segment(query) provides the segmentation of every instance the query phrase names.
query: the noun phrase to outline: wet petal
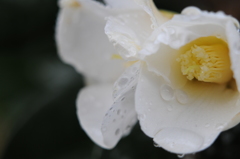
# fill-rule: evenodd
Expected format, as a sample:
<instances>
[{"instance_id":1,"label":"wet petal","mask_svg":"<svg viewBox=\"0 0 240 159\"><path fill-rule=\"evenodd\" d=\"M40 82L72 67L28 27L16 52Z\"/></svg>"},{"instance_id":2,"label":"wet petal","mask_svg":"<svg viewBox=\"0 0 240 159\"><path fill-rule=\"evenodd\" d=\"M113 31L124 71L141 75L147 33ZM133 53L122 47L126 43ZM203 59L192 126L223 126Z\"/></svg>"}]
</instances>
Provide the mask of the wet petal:
<instances>
[{"instance_id":1,"label":"wet petal","mask_svg":"<svg viewBox=\"0 0 240 159\"><path fill-rule=\"evenodd\" d=\"M128 135L135 124L136 124L137 120L137 114L135 110L135 105L134 101L135 89L130 89L130 90L124 93L116 99L112 106L104 118L101 130L104 138L104 143L109 147L114 147L122 137Z\"/></svg>"},{"instance_id":2,"label":"wet petal","mask_svg":"<svg viewBox=\"0 0 240 159\"><path fill-rule=\"evenodd\" d=\"M107 5L114 8L118 8L131 9L138 9L141 8L137 5L136 4L133 0L104 0Z\"/></svg>"},{"instance_id":3,"label":"wet petal","mask_svg":"<svg viewBox=\"0 0 240 159\"><path fill-rule=\"evenodd\" d=\"M105 28L105 32L111 41L114 43L115 47L123 58L127 59L136 57L137 56L137 52L142 49L141 47L145 41L145 39L152 33L150 17L143 11L141 10L137 10L139 11L133 10L135 11L130 11L124 14L122 14L118 16L108 18L108 20Z\"/></svg>"},{"instance_id":4,"label":"wet petal","mask_svg":"<svg viewBox=\"0 0 240 159\"><path fill-rule=\"evenodd\" d=\"M123 61L119 59L113 59L112 55L117 53L108 39L104 32L104 27L106 23L104 17L112 15L116 15L118 11L113 10L104 6L100 3L90 0L61 0L60 3L61 10L60 11L57 23L56 34L56 38L58 46L59 53L62 60L74 66L76 70L82 73L89 78L93 78L102 81L114 81L123 70Z\"/></svg>"},{"instance_id":5,"label":"wet petal","mask_svg":"<svg viewBox=\"0 0 240 159\"><path fill-rule=\"evenodd\" d=\"M135 109L135 104L134 99L135 91L137 83L139 76L139 72L141 67L141 63L137 62L128 68L119 78L115 83L114 86L114 93L113 91L114 102L112 106L109 110L104 118L102 126L102 133L104 137L104 142L110 147L114 147L121 138L123 136L125 136L129 134L132 128L135 124L137 121L137 115Z\"/></svg>"},{"instance_id":6,"label":"wet petal","mask_svg":"<svg viewBox=\"0 0 240 159\"><path fill-rule=\"evenodd\" d=\"M223 85L220 85L195 81L189 82L181 89L175 89L161 77L156 75L145 68L141 74L136 92L136 112L143 117L139 118L142 130L150 137L152 137L157 144L167 150L174 153L193 153L204 149L212 144L221 131L223 131L231 121L240 111L240 105L237 101L239 98L239 92L228 89Z\"/></svg>"},{"instance_id":7,"label":"wet petal","mask_svg":"<svg viewBox=\"0 0 240 159\"><path fill-rule=\"evenodd\" d=\"M94 85L88 86L82 89L79 94L78 96L77 103L77 114L80 124L89 137L97 144L102 147L107 149L112 148L105 144L104 141L103 135L101 131L101 128L104 116L111 106L113 101L112 98L112 84L106 84L102 85Z\"/></svg>"},{"instance_id":8,"label":"wet petal","mask_svg":"<svg viewBox=\"0 0 240 159\"><path fill-rule=\"evenodd\" d=\"M141 69L141 63L140 61L135 63L134 64L125 70L125 71L118 79L114 84L113 91L113 97L114 99L131 90L131 89L135 89L138 81L140 69Z\"/></svg>"},{"instance_id":9,"label":"wet petal","mask_svg":"<svg viewBox=\"0 0 240 159\"><path fill-rule=\"evenodd\" d=\"M169 20L168 18L163 16L156 7L153 1L154 0L135 0L136 3L142 7L145 11L147 13L150 15L152 22L152 28L156 28L158 27L165 22Z\"/></svg>"}]
</instances>

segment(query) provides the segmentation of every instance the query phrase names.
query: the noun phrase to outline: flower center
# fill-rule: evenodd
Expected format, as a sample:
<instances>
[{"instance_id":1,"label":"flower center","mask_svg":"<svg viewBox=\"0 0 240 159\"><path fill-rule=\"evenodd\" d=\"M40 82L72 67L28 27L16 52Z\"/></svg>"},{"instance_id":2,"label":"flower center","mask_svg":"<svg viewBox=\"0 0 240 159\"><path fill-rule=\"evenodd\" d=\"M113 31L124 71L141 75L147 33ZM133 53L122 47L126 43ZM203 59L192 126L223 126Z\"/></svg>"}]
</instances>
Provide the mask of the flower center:
<instances>
[{"instance_id":1,"label":"flower center","mask_svg":"<svg viewBox=\"0 0 240 159\"><path fill-rule=\"evenodd\" d=\"M232 77L232 72L230 67L229 50L227 44L221 39L214 36L208 36L210 37L205 37L199 38L187 44L180 49L180 55L178 59L177 57L177 61L180 62L181 67L181 71L183 75L186 75L187 79L191 80L196 79L200 81L208 82L219 83L219 84L228 82Z\"/></svg>"}]
</instances>

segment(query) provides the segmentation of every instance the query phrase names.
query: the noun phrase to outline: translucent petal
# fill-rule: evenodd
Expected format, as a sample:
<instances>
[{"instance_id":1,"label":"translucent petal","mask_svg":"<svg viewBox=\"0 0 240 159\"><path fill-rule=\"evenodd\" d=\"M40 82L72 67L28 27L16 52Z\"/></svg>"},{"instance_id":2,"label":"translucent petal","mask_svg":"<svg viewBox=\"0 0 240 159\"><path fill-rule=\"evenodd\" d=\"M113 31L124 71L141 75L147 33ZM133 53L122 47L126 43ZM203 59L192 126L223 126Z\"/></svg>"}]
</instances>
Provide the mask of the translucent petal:
<instances>
[{"instance_id":1,"label":"translucent petal","mask_svg":"<svg viewBox=\"0 0 240 159\"><path fill-rule=\"evenodd\" d=\"M110 147L114 147L121 138L123 136L125 136L129 134L132 128L135 124L137 121L137 115L135 109L135 104L134 99L135 91L139 75L139 71L141 67L141 63L137 62L128 68L119 78L115 83L114 86L114 92L113 94L114 98L114 102L112 106L109 110L104 118L103 124L102 127L102 133L104 137L104 142Z\"/></svg>"},{"instance_id":2,"label":"translucent petal","mask_svg":"<svg viewBox=\"0 0 240 159\"><path fill-rule=\"evenodd\" d=\"M104 118L101 130L104 138L104 143L110 147L114 147L120 139L124 136L128 135L135 124L136 124L137 120L137 116L134 105L135 105L134 101L135 89L130 89L130 90L126 92L117 98L108 112Z\"/></svg>"},{"instance_id":3,"label":"translucent petal","mask_svg":"<svg viewBox=\"0 0 240 159\"><path fill-rule=\"evenodd\" d=\"M220 85L195 81L189 82L181 89L175 89L160 76L155 75L154 73L150 72L145 68L141 74L136 92L136 110L139 116L140 124L142 129L148 136L152 137L157 144L170 152L183 154L196 152L204 149L210 146L214 141L221 131L223 131L231 121L240 111L240 105L238 101L239 97L239 92L226 88L226 85Z\"/></svg>"},{"instance_id":4,"label":"translucent petal","mask_svg":"<svg viewBox=\"0 0 240 159\"><path fill-rule=\"evenodd\" d=\"M153 29L158 27L165 22L169 20L168 18L163 16L156 7L153 1L154 0L135 0L135 2L141 6L145 11L147 13L150 15L152 23L152 27Z\"/></svg>"},{"instance_id":5,"label":"translucent petal","mask_svg":"<svg viewBox=\"0 0 240 159\"><path fill-rule=\"evenodd\" d=\"M113 91L113 97L114 99L129 91L131 89L135 89L138 81L140 69L141 69L141 62L137 62L131 66L125 70L125 71L118 79L114 84Z\"/></svg>"},{"instance_id":6,"label":"translucent petal","mask_svg":"<svg viewBox=\"0 0 240 159\"><path fill-rule=\"evenodd\" d=\"M138 9L141 8L137 5L136 4L133 0L104 0L107 5L114 8L118 8L131 9Z\"/></svg>"},{"instance_id":7,"label":"translucent petal","mask_svg":"<svg viewBox=\"0 0 240 159\"><path fill-rule=\"evenodd\" d=\"M89 137L97 144L102 147L107 149L112 148L104 143L103 135L101 131L101 128L104 116L111 106L113 101L112 98L112 84L106 84L102 85L94 85L88 86L82 89L79 94L78 96L77 103L77 115L80 122L80 124Z\"/></svg>"},{"instance_id":8,"label":"translucent petal","mask_svg":"<svg viewBox=\"0 0 240 159\"><path fill-rule=\"evenodd\" d=\"M94 78L100 81L112 81L116 80L119 74L123 72L123 60L117 59L113 59L112 55L117 53L108 39L104 32L104 27L106 23L104 17L112 15L116 15L118 11L113 10L102 5L102 4L92 0L61 0L60 5L61 9L58 18L56 32L56 37L58 49L61 59L67 63L73 65L77 70L85 75L89 78Z\"/></svg>"},{"instance_id":9,"label":"translucent petal","mask_svg":"<svg viewBox=\"0 0 240 159\"><path fill-rule=\"evenodd\" d=\"M152 32L151 25L150 17L143 11L139 10L133 10L135 11L130 11L125 13L118 16L108 18L108 20L105 28L105 32L111 41L114 43L115 47L123 58L127 59L136 57L137 56L137 52L143 48L141 48L145 40L151 33Z\"/></svg>"}]
</instances>

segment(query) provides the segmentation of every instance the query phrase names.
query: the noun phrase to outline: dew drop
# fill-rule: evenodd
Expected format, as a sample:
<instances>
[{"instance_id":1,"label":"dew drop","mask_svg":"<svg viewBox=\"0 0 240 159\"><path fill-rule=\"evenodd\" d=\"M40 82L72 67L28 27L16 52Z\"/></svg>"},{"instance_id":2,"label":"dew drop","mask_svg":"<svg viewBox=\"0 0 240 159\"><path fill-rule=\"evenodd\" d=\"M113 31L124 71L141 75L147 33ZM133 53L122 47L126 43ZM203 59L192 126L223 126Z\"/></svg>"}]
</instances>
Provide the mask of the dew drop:
<instances>
[{"instance_id":1,"label":"dew drop","mask_svg":"<svg viewBox=\"0 0 240 159\"><path fill-rule=\"evenodd\" d=\"M119 128L115 131L115 135L118 135L120 133L120 129Z\"/></svg>"},{"instance_id":2,"label":"dew drop","mask_svg":"<svg viewBox=\"0 0 240 159\"><path fill-rule=\"evenodd\" d=\"M178 156L177 154L178 158L182 158L186 155L184 154L178 154Z\"/></svg>"},{"instance_id":3,"label":"dew drop","mask_svg":"<svg viewBox=\"0 0 240 159\"><path fill-rule=\"evenodd\" d=\"M162 85L160 89L160 92L161 96L164 100L169 101L173 99L174 95L174 91L170 86L166 85Z\"/></svg>"},{"instance_id":4,"label":"dew drop","mask_svg":"<svg viewBox=\"0 0 240 159\"><path fill-rule=\"evenodd\" d=\"M224 129L224 124L217 124L216 127L217 130L221 130Z\"/></svg>"},{"instance_id":5,"label":"dew drop","mask_svg":"<svg viewBox=\"0 0 240 159\"><path fill-rule=\"evenodd\" d=\"M143 114L139 114L138 116L139 120L143 120L145 117L145 115Z\"/></svg>"},{"instance_id":6,"label":"dew drop","mask_svg":"<svg viewBox=\"0 0 240 159\"><path fill-rule=\"evenodd\" d=\"M117 113L119 116L121 112L121 110L118 110Z\"/></svg>"},{"instance_id":7,"label":"dew drop","mask_svg":"<svg viewBox=\"0 0 240 159\"><path fill-rule=\"evenodd\" d=\"M128 78L121 78L118 83L119 88L120 87L124 87L128 82Z\"/></svg>"},{"instance_id":8,"label":"dew drop","mask_svg":"<svg viewBox=\"0 0 240 159\"><path fill-rule=\"evenodd\" d=\"M207 128L211 125L208 123L206 123L205 126Z\"/></svg>"},{"instance_id":9,"label":"dew drop","mask_svg":"<svg viewBox=\"0 0 240 159\"><path fill-rule=\"evenodd\" d=\"M180 90L176 90L176 93L175 91L177 99L179 103L183 104L187 104L189 99L188 100L188 96L184 91Z\"/></svg>"},{"instance_id":10,"label":"dew drop","mask_svg":"<svg viewBox=\"0 0 240 159\"><path fill-rule=\"evenodd\" d=\"M155 142L153 142L154 147L161 147Z\"/></svg>"}]
</instances>

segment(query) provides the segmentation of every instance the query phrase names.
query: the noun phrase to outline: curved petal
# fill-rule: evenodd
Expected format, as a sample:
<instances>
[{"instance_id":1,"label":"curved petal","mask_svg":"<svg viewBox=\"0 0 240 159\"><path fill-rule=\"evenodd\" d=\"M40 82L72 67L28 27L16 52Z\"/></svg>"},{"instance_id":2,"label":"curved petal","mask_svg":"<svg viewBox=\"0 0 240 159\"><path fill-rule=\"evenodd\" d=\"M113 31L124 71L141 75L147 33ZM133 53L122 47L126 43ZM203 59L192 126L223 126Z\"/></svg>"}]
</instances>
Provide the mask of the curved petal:
<instances>
[{"instance_id":1,"label":"curved petal","mask_svg":"<svg viewBox=\"0 0 240 159\"><path fill-rule=\"evenodd\" d=\"M234 25L230 22L226 24L227 26L227 30L226 28L228 42L229 46L230 54L231 63L231 67L233 71L235 80L236 80L238 90L240 93L240 62L239 64L240 58L240 35L237 31Z\"/></svg>"},{"instance_id":2,"label":"curved petal","mask_svg":"<svg viewBox=\"0 0 240 159\"><path fill-rule=\"evenodd\" d=\"M138 61L124 71L124 72L118 79L114 84L113 91L113 97L114 99L131 90L131 89L135 89L138 81L139 75L139 74L141 67L142 66L140 61Z\"/></svg>"},{"instance_id":3,"label":"curved petal","mask_svg":"<svg viewBox=\"0 0 240 159\"><path fill-rule=\"evenodd\" d=\"M104 0L105 3L109 6L113 8L117 8L130 9L137 9L141 8L137 5L136 4L133 0Z\"/></svg>"},{"instance_id":4,"label":"curved petal","mask_svg":"<svg viewBox=\"0 0 240 159\"><path fill-rule=\"evenodd\" d=\"M123 136L125 136L129 134L132 128L135 124L137 121L137 115L135 109L135 104L134 100L135 90L137 83L139 75L139 70L141 65L139 61L128 68L120 77L115 83L114 86L114 90L115 90L113 94L114 98L114 102L112 106L109 110L104 118L102 126L102 133L104 137L104 142L110 147L114 147L121 138Z\"/></svg>"},{"instance_id":5,"label":"curved petal","mask_svg":"<svg viewBox=\"0 0 240 159\"><path fill-rule=\"evenodd\" d=\"M101 81L111 81L116 80L119 74L123 72L123 60L117 59L113 59L112 56L117 53L109 41L107 37L104 33L104 27L106 23L105 18L106 16L115 15L119 12L106 7L102 5L102 4L92 0L61 0L60 3L61 10L60 11L57 23L56 34L56 38L58 46L59 55L63 61L74 66L76 70L84 74L89 78L93 78L97 79Z\"/></svg>"},{"instance_id":6,"label":"curved petal","mask_svg":"<svg viewBox=\"0 0 240 159\"><path fill-rule=\"evenodd\" d=\"M113 101L112 98L112 84L105 84L103 85L94 85L88 86L82 89L79 94L77 100L77 114L80 124L89 137L97 144L102 147L107 149L112 148L105 144L104 141L103 135L101 131L101 126L105 115L111 106Z\"/></svg>"},{"instance_id":7,"label":"curved petal","mask_svg":"<svg viewBox=\"0 0 240 159\"><path fill-rule=\"evenodd\" d=\"M159 76L162 76L165 80L166 81L171 84L174 88L181 87L187 82L187 78L186 77L182 75L180 68L181 68L179 62L175 61L178 57L178 51L164 44L160 43L158 47L159 47L158 51L154 54L147 56L145 56L144 61L146 62L148 70L155 73Z\"/></svg>"},{"instance_id":8,"label":"curved petal","mask_svg":"<svg viewBox=\"0 0 240 159\"><path fill-rule=\"evenodd\" d=\"M164 23L165 22L169 20L170 19L162 15L156 7L153 1L154 0L135 0L136 3L142 7L145 11L147 13L151 16L152 24L152 28L154 29L158 27Z\"/></svg>"},{"instance_id":9,"label":"curved petal","mask_svg":"<svg viewBox=\"0 0 240 159\"><path fill-rule=\"evenodd\" d=\"M118 16L108 18L108 20L105 28L105 32L111 41L114 43L115 47L118 51L121 56L126 59L133 58L137 56L137 52L142 49L141 47L145 41L145 39L152 33L150 17L144 11L140 10L136 10L134 11L130 11L124 14L122 14Z\"/></svg>"},{"instance_id":10,"label":"curved petal","mask_svg":"<svg viewBox=\"0 0 240 159\"><path fill-rule=\"evenodd\" d=\"M112 106L104 118L101 130L104 138L104 143L109 147L114 147L122 137L128 135L137 121L137 113L136 113L134 105L135 105L134 100L135 89L132 89L125 93L121 96L117 98Z\"/></svg>"},{"instance_id":11,"label":"curved petal","mask_svg":"<svg viewBox=\"0 0 240 159\"><path fill-rule=\"evenodd\" d=\"M201 12L199 9L197 13L196 13L192 11L188 14L186 15L175 15L172 19L165 23L159 28L157 30L154 34L158 35L157 36L155 43L163 43L175 49L178 49L184 45L198 38L206 36L215 36L224 40L227 41L226 28L227 28L226 24L231 23L233 24L236 23L236 20L229 16L228 16L221 12L213 14L214 13L205 12ZM187 11L192 8L188 8L183 11L183 13L187 12ZM203 28L207 28L208 29L203 29Z\"/></svg>"},{"instance_id":12,"label":"curved petal","mask_svg":"<svg viewBox=\"0 0 240 159\"><path fill-rule=\"evenodd\" d=\"M220 85L195 81L189 82L181 89L174 89L160 76L155 75L154 73L150 72L145 67L141 74L135 96L136 110L140 117L139 118L142 130L149 136L153 138L155 142L168 151L181 154L192 153L205 149L214 141L221 131L223 131L231 121L240 111L240 103L236 101L239 99L239 93L230 89L225 88L225 85Z\"/></svg>"}]
</instances>

